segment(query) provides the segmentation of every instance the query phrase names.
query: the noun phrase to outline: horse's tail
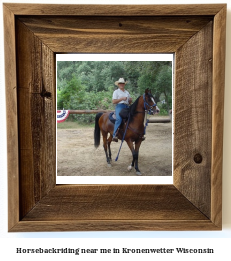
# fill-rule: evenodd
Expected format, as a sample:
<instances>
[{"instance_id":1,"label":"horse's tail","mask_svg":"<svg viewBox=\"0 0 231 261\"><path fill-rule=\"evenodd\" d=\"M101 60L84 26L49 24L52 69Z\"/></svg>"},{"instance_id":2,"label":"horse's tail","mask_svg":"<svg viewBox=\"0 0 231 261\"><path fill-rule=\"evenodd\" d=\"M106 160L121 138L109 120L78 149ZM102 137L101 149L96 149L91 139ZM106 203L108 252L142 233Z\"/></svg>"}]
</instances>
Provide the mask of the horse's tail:
<instances>
[{"instance_id":1,"label":"horse's tail","mask_svg":"<svg viewBox=\"0 0 231 261\"><path fill-rule=\"evenodd\" d=\"M98 148L100 144L100 131L99 122L98 124L99 119L102 115L104 113L97 113L96 117L95 118L95 122L94 137L94 144L95 148Z\"/></svg>"}]
</instances>

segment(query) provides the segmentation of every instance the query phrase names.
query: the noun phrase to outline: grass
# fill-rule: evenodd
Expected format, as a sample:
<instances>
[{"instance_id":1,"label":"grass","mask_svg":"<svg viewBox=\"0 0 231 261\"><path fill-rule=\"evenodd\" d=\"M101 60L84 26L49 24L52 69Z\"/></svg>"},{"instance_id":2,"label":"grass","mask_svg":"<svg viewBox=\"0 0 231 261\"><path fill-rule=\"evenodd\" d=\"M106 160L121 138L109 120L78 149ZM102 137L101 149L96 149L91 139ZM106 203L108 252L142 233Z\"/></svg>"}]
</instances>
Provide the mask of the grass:
<instances>
[{"instance_id":1,"label":"grass","mask_svg":"<svg viewBox=\"0 0 231 261\"><path fill-rule=\"evenodd\" d=\"M73 129L88 128L92 128L94 127L94 123L90 124L82 124L81 122L81 124L78 122L69 121L65 121L61 123L57 123L57 129Z\"/></svg>"}]
</instances>

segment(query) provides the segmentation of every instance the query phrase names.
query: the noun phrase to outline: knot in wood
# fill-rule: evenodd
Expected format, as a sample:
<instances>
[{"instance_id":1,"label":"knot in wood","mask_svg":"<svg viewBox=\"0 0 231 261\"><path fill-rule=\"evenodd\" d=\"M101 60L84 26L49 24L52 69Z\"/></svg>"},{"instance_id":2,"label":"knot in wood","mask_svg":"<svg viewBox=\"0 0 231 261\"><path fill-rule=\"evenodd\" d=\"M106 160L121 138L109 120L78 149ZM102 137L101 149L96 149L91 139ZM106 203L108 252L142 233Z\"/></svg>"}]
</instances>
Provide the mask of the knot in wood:
<instances>
[{"instance_id":1,"label":"knot in wood","mask_svg":"<svg viewBox=\"0 0 231 261\"><path fill-rule=\"evenodd\" d=\"M52 96L50 92L48 92L45 90L44 90L40 93L41 97L51 99L51 95Z\"/></svg>"},{"instance_id":2,"label":"knot in wood","mask_svg":"<svg viewBox=\"0 0 231 261\"><path fill-rule=\"evenodd\" d=\"M202 161L202 155L198 153L194 155L194 162L198 164L200 164Z\"/></svg>"}]
</instances>

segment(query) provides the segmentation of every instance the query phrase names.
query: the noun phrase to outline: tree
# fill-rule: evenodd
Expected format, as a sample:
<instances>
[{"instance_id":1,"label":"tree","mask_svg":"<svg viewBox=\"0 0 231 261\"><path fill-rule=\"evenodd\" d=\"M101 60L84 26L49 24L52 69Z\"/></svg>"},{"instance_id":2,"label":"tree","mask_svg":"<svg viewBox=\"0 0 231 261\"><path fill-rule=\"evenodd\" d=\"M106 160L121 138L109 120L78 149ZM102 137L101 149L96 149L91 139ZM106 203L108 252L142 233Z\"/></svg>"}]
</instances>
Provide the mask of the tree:
<instances>
[{"instance_id":1,"label":"tree","mask_svg":"<svg viewBox=\"0 0 231 261\"><path fill-rule=\"evenodd\" d=\"M75 108L79 105L78 104L82 103L84 96L84 92L85 94L84 88L81 84L79 79L78 79L73 73L72 78L58 93L57 106L58 109L64 109L62 108L69 109L77 109Z\"/></svg>"},{"instance_id":2,"label":"tree","mask_svg":"<svg viewBox=\"0 0 231 261\"><path fill-rule=\"evenodd\" d=\"M164 108L165 106L168 112L172 106L172 69L170 66L166 65L164 65L161 69L157 77L156 82L156 90L159 94L163 93L165 99Z\"/></svg>"},{"instance_id":3,"label":"tree","mask_svg":"<svg viewBox=\"0 0 231 261\"><path fill-rule=\"evenodd\" d=\"M138 96L143 94L146 88L151 89L157 103L161 99L167 102L161 107L167 109L171 108L172 90L172 66L171 62L161 61L80 61L57 61L57 109L72 109L76 110L93 109L113 109L112 100L112 93L118 87L114 85L115 81L122 77L128 82L126 88L130 93L134 101ZM68 118L77 119L86 122L90 122L94 119L92 115L73 115Z\"/></svg>"}]
</instances>

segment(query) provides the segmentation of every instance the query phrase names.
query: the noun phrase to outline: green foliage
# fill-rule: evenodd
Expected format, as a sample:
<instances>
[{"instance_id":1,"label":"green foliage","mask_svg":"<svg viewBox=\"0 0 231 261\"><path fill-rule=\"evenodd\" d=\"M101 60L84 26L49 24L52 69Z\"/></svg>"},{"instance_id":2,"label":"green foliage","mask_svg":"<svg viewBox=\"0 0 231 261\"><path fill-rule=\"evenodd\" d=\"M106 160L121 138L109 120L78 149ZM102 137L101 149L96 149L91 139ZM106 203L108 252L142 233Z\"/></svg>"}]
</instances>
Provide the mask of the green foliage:
<instances>
[{"instance_id":1,"label":"green foliage","mask_svg":"<svg viewBox=\"0 0 231 261\"><path fill-rule=\"evenodd\" d=\"M156 92L163 95L164 97L163 101L165 101L165 103L163 103L162 108L167 110L169 111L172 107L172 70L169 66L165 65L164 65L159 72L156 82Z\"/></svg>"},{"instance_id":2,"label":"green foliage","mask_svg":"<svg viewBox=\"0 0 231 261\"><path fill-rule=\"evenodd\" d=\"M167 113L172 105L172 66L171 62L150 62L126 61L122 62L118 61L57 61L57 109L85 110L102 109L114 109L112 102L112 97L113 91L118 87L114 85L115 81L122 77L128 82L126 88L130 93L134 101L138 96L143 94L146 88L151 89L156 101L162 112ZM77 121L83 123L92 123L96 115L88 114L83 115L70 115L68 120ZM165 103L161 103L161 101L165 101Z\"/></svg>"},{"instance_id":3,"label":"green foliage","mask_svg":"<svg viewBox=\"0 0 231 261\"><path fill-rule=\"evenodd\" d=\"M77 79L75 75L72 75L72 79L68 82L67 82L66 86L59 91L58 90L57 101L57 109L63 109L61 108L70 109L74 109L76 105L77 104L81 104L83 101L85 93L85 91L79 79Z\"/></svg>"},{"instance_id":4,"label":"green foliage","mask_svg":"<svg viewBox=\"0 0 231 261\"><path fill-rule=\"evenodd\" d=\"M154 94L156 92L153 92L154 88L154 82L155 84L154 78L152 74L145 74L141 75L138 79L138 83L139 91L140 94L144 93L147 88L151 89Z\"/></svg>"}]
</instances>

